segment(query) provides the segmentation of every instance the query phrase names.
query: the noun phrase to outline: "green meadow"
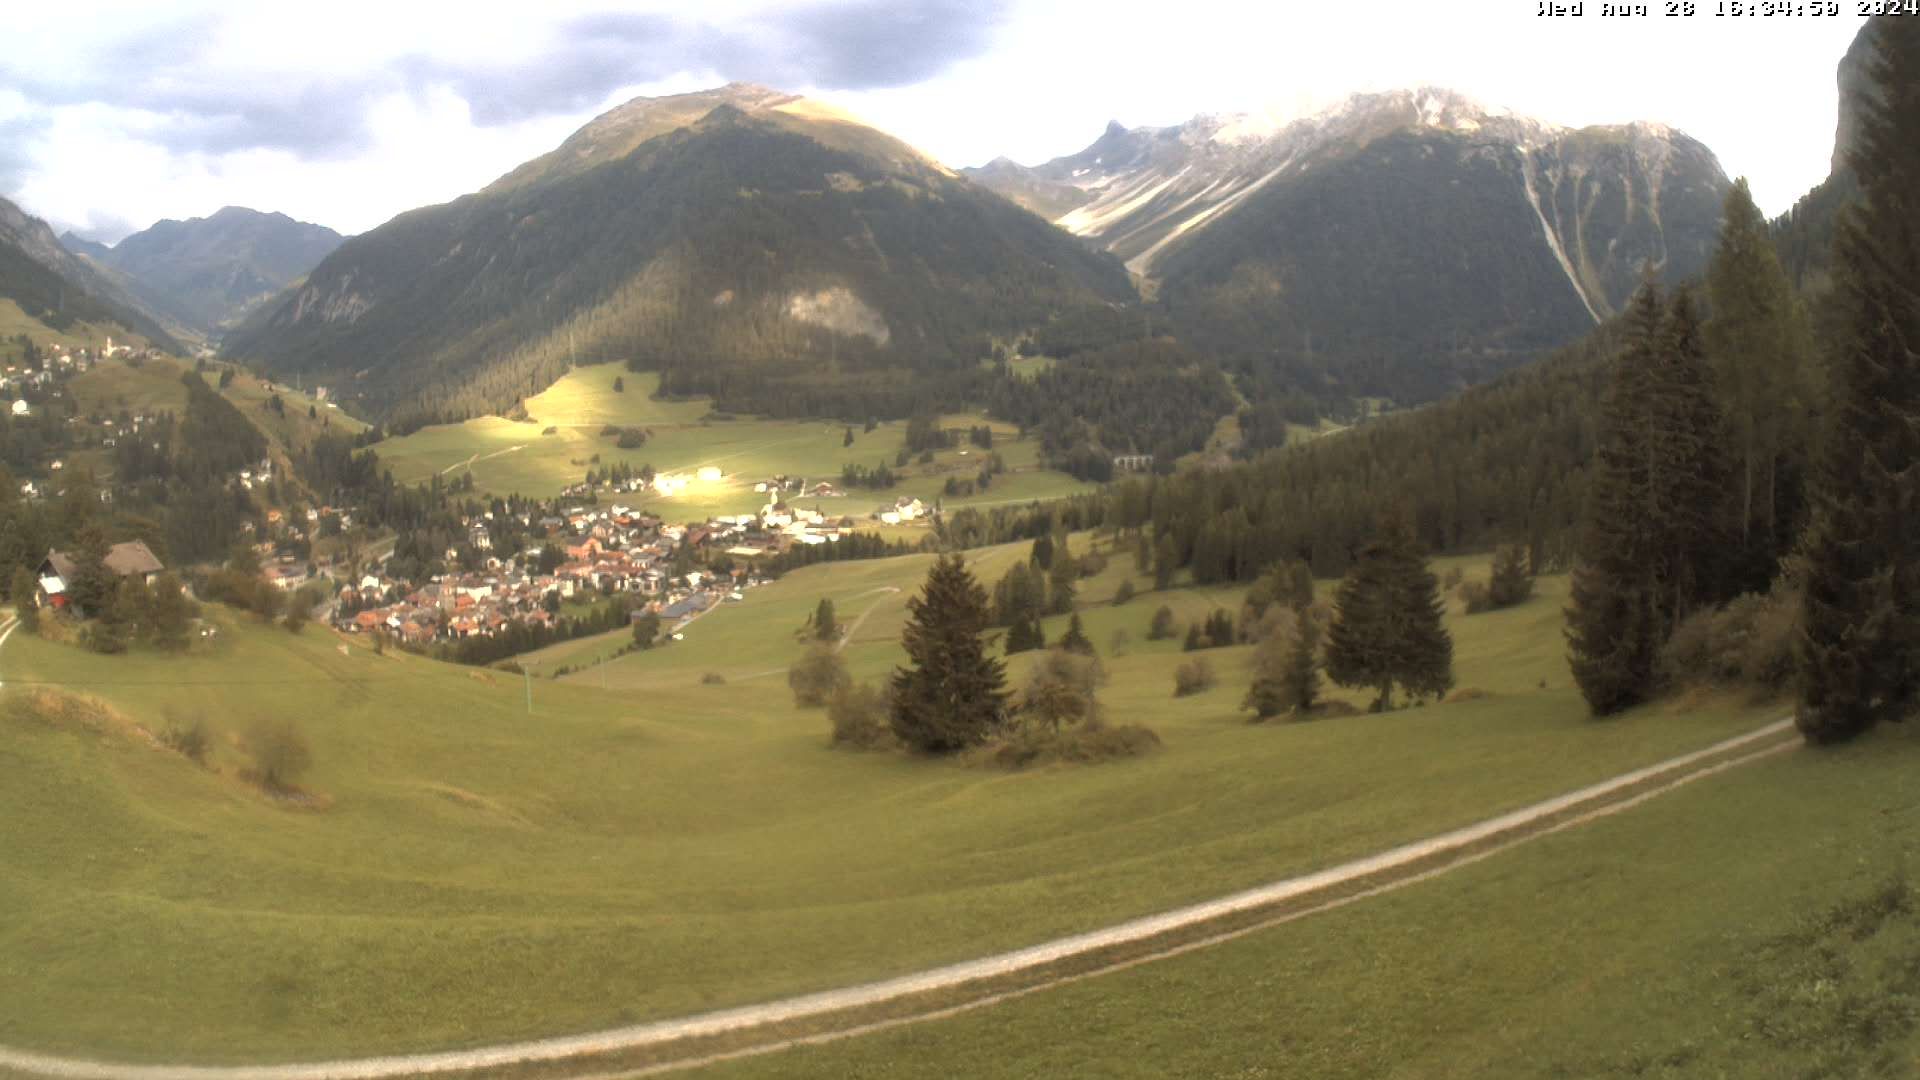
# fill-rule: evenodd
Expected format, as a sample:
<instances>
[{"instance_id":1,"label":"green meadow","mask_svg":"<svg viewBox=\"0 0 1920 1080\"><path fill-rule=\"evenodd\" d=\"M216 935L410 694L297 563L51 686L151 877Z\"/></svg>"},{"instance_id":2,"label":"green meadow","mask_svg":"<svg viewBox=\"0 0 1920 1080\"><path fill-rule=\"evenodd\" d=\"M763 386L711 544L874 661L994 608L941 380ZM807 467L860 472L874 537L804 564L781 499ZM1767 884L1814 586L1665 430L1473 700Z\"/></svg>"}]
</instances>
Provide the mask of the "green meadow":
<instances>
[{"instance_id":1,"label":"green meadow","mask_svg":"<svg viewBox=\"0 0 1920 1080\"><path fill-rule=\"evenodd\" d=\"M785 421L749 418L714 419L708 401L655 401L658 377L611 364L577 369L526 402L527 422L492 417L430 427L376 444L383 464L405 484L471 473L477 488L486 493L549 496L583 479L589 469L623 462L635 468L650 464L660 473L691 473L708 465L722 470L722 481L695 484L671 498L650 493L625 500L678 521L757 511L767 499L752 486L776 474L838 483L844 465L892 466L904 442L905 422L888 422L867 433L855 424L853 445L844 445L846 425L820 421ZM889 490L854 489L836 498L800 500L799 504L831 514L864 517L883 502L910 495L932 504L950 475L970 479L978 472L985 453L965 445L900 469L901 483ZM1089 490L1092 486L1038 466L1036 441L1016 439L1015 428L995 423L996 446L1010 470L987 490L965 498L944 498L948 506L1033 501ZM615 436L600 434L605 426L646 428L652 433L643 447L622 450ZM941 420L946 427L986 423L980 416L951 415ZM612 390L615 378L623 379L624 393Z\"/></svg>"},{"instance_id":2,"label":"green meadow","mask_svg":"<svg viewBox=\"0 0 1920 1080\"><path fill-rule=\"evenodd\" d=\"M1186 620L1238 602L1236 590L1149 592L1118 608L1106 602L1132 565L1124 555L1082 586L1083 616L1112 676L1101 695L1111 722L1151 725L1165 743L1154 755L1103 765L1008 772L980 763L829 750L823 713L793 707L783 676L805 614L825 595L856 628L844 655L859 678L881 678L901 657L896 635L930 559L917 556L802 569L688 625L682 641L553 680L462 668L371 649L313 626L300 635L216 612L222 633L187 656L102 657L18 633L0 651L0 852L0 1045L137 1060L261 1061L460 1046L594 1029L844 984L1041 941L1339 862L1535 801L1757 726L1774 711L1728 702L1648 709L1602 724L1587 720L1564 670L1559 632L1564 580L1543 579L1541 597L1508 612L1453 620L1460 683L1490 695L1456 704L1303 723L1250 726L1237 706L1248 678L1245 647L1207 651L1221 685L1193 698L1170 696L1178 645L1144 640L1148 618L1164 602ZM295 723L314 751L300 801L269 798L246 780L242 736L264 717ZM204 718L215 734L207 768L156 744L169 719ZM989 584L1025 548L971 553ZM48 692L77 696L95 708L29 708ZM1030 658L1009 665L1017 686Z\"/></svg>"},{"instance_id":3,"label":"green meadow","mask_svg":"<svg viewBox=\"0 0 1920 1080\"><path fill-rule=\"evenodd\" d=\"M1897 1078L1920 1074L1920 892L1920 806L1912 777L1920 764L1920 729L1886 728L1847 748L1791 751L1687 786L1627 811L1537 840L1425 882L1206 949L927 1023L688 1074L701 1077L940 1078L964 1061L967 1076L1443 1078Z\"/></svg>"}]
</instances>

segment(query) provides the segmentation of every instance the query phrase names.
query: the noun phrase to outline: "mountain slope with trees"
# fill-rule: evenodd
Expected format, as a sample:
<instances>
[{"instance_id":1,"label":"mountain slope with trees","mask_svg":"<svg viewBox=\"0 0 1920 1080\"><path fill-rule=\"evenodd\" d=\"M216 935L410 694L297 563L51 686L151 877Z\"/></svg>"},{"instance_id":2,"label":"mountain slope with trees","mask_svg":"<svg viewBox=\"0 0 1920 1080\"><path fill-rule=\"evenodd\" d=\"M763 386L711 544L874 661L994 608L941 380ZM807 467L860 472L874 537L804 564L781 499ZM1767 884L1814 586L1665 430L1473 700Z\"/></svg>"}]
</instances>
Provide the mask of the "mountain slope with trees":
<instances>
[{"instance_id":1,"label":"mountain slope with trees","mask_svg":"<svg viewBox=\"0 0 1920 1080\"><path fill-rule=\"evenodd\" d=\"M1408 402L1429 401L1537 358L1621 309L1647 263L1674 281L1695 275L1706 263L1728 181L1709 149L1680 132L1649 122L1569 130L1485 107L1449 90L1423 89L1356 95L1334 109L1280 126L1258 116L1202 116L1178 127L1130 130L1115 124L1083 152L1026 170L1004 159L968 174L1127 260L1129 269L1146 276L1182 341L1293 392L1323 393L1328 386Z\"/></svg>"},{"instance_id":2,"label":"mountain slope with trees","mask_svg":"<svg viewBox=\"0 0 1920 1080\"><path fill-rule=\"evenodd\" d=\"M163 220L109 248L68 234L59 238L66 247L124 275L127 287L150 307L196 332L210 334L234 323L313 268L343 242L343 236L323 226L297 221L285 215L229 206L205 218Z\"/></svg>"},{"instance_id":3,"label":"mountain slope with trees","mask_svg":"<svg viewBox=\"0 0 1920 1080\"><path fill-rule=\"evenodd\" d=\"M30 317L57 333L79 321L118 325L161 348L180 353L186 350L158 321L106 275L64 248L44 221L31 216L9 201L0 197L0 298L12 300Z\"/></svg>"},{"instance_id":4,"label":"mountain slope with trees","mask_svg":"<svg viewBox=\"0 0 1920 1080\"><path fill-rule=\"evenodd\" d=\"M715 92L633 102L595 120L553 154L522 167L478 194L408 213L343 245L295 289L227 337L227 354L280 371L343 384L346 400L401 423L504 412L575 364L620 360L662 373L675 392L718 392L743 373L859 386L875 372L934 372L972 367L990 352L992 338L1009 339L1061 313L1130 301L1134 292L1118 264L893 140L789 95L735 85Z\"/></svg>"}]
</instances>

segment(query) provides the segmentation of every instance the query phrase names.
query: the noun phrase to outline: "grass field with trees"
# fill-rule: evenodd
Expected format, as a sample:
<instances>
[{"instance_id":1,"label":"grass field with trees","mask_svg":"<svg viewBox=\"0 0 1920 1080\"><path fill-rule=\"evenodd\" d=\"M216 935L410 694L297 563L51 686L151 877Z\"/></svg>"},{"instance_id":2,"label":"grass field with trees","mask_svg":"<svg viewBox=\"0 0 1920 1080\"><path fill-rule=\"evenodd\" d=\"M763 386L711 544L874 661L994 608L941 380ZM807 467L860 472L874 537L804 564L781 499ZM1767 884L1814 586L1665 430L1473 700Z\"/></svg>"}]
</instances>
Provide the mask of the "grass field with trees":
<instances>
[{"instance_id":1,"label":"grass field with trees","mask_svg":"<svg viewBox=\"0 0 1920 1080\"><path fill-rule=\"evenodd\" d=\"M1110 677L1098 694L1110 722L1151 727L1163 747L1127 762L1007 771L973 755L950 760L833 751L825 712L794 707L784 676L823 597L848 629L843 659L856 682L876 683L898 664L907 601L925 579L931 555L828 565L798 571L686 626L683 639L556 680L448 666L311 629L297 636L212 607L221 632L179 659L140 649L110 660L18 633L0 654L0 770L0 836L11 870L0 882L0 954L37 976L0 985L0 1044L137 1059L260 1060L437 1047L584 1030L837 985L1051 938L1325 865L1488 816L1756 726L1776 711L1720 696L1645 708L1600 725L1587 720L1558 644L1565 579L1542 578L1535 600L1468 620L1451 604L1457 681L1487 696L1382 715L1251 726L1241 710L1254 646L1208 649L1219 684L1183 699L1172 694L1180 640L1146 641L1147 623L1163 604L1182 625L1239 606L1245 590L1176 588L1113 606L1120 582L1146 583L1123 554L1078 583L1079 616ZM294 729L308 766L278 792L259 782L257 724ZM989 582L1032 551L1025 543L969 553L969 570ZM161 733L200 720L205 764L168 749ZM1008 685L1024 688L1042 652L1009 660ZM1073 616L1048 615L1042 631L1056 642ZM39 708L51 692L99 706ZM1363 706L1366 694L1327 687L1325 695Z\"/></svg>"},{"instance_id":2,"label":"grass field with trees","mask_svg":"<svg viewBox=\"0 0 1920 1080\"><path fill-rule=\"evenodd\" d=\"M660 376L608 364L575 369L542 393L526 399L524 422L494 416L427 428L375 444L382 463L403 484L471 472L478 492L550 496L582 481L588 470L623 463L636 469L649 464L659 473L691 473L703 466L719 466L726 478L717 484L695 484L679 496L623 495L621 501L649 508L675 522L757 511L767 500L752 485L777 474L840 484L844 466L887 467L899 477L891 489L847 489L840 498L798 500L799 505L863 518L879 504L905 495L953 506L1029 502L1092 490L1094 486L1039 466L1037 440L1019 440L1014 426L964 414L941 418L942 427L990 426L1007 471L971 495L947 495L947 478L974 481L987 459L987 452L966 443L935 451L924 464L914 452L903 466L897 458L906 447L907 421L881 423L868 432L862 424L741 417L717 419L706 399L667 401L654 399ZM608 427L640 427L649 433L643 446L624 449L602 431Z\"/></svg>"}]
</instances>

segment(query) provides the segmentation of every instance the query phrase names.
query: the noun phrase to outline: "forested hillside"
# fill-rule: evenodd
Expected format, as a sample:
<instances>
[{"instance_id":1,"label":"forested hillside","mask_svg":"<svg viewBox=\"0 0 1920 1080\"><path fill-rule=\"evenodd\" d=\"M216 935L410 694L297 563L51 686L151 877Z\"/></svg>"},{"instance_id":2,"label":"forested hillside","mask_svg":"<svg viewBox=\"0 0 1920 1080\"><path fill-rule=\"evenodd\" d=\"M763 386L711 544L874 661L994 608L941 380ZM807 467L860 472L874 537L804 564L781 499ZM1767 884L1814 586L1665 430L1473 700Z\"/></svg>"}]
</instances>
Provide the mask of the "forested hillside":
<instances>
[{"instance_id":1,"label":"forested hillside","mask_svg":"<svg viewBox=\"0 0 1920 1080\"><path fill-rule=\"evenodd\" d=\"M673 391L731 394L743 375L754 385L791 378L860 390L907 372L934 373L975 365L989 353L992 339L1012 337L1061 313L1130 300L1133 291L1119 265L990 193L959 180L875 132L839 120L779 111L799 99L778 96L776 106L724 90L707 96L698 119L641 139L632 151L581 165L579 146L454 203L414 211L345 244L298 288L228 338L228 355L337 384L347 400L400 425L507 410L575 364L617 360L664 372ZM651 131L601 120L583 132L604 131L618 149Z\"/></svg>"},{"instance_id":2,"label":"forested hillside","mask_svg":"<svg viewBox=\"0 0 1920 1080\"><path fill-rule=\"evenodd\" d=\"M125 275L128 287L151 307L183 325L205 335L224 328L304 274L340 245L342 237L328 228L239 207L227 207L205 218L160 221L108 248L67 235L60 238L67 247Z\"/></svg>"},{"instance_id":3,"label":"forested hillside","mask_svg":"<svg viewBox=\"0 0 1920 1080\"><path fill-rule=\"evenodd\" d=\"M0 198L0 298L12 299L27 315L55 331L62 331L77 321L118 325L142 336L161 348L183 353L183 348L155 319L141 311L106 285L103 277L59 246L47 224L24 213L9 201Z\"/></svg>"}]
</instances>

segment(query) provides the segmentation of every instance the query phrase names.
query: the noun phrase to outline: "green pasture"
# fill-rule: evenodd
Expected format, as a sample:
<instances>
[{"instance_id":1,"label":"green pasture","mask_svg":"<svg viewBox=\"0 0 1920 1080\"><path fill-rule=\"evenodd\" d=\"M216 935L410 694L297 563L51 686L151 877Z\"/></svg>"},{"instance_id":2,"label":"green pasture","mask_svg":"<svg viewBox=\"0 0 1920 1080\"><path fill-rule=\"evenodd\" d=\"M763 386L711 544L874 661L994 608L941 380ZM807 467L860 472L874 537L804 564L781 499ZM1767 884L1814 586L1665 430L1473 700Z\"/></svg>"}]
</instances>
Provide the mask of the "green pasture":
<instances>
[{"instance_id":1,"label":"green pasture","mask_svg":"<svg viewBox=\"0 0 1920 1080\"><path fill-rule=\"evenodd\" d=\"M1221 684L1194 698L1170 696L1179 643L1144 641L1148 618L1164 602L1186 620L1238 602L1237 590L1178 590L1107 603L1132 564L1124 554L1082 585L1083 618L1112 675L1101 696L1112 722L1151 725L1165 745L1148 758L1008 773L981 763L829 750L823 713L793 708L783 677L806 613L826 595L855 630L844 655L859 678L882 678L900 656L896 635L929 557L823 565L796 572L690 624L683 641L556 680L455 667L390 653L312 626L302 635L221 614L219 636L186 657L101 657L18 633L0 650L0 853L0 1045L131 1060L262 1061L449 1047L589 1030L845 984L1049 939L1342 861L1550 796L1755 726L1773 711L1721 702L1686 712L1660 706L1600 724L1587 720L1560 660L1561 579L1521 609L1454 621L1460 682L1492 697L1383 715L1255 726L1236 708L1247 682L1246 647L1209 651ZM263 717L294 722L313 747L299 802L270 799L245 780L241 736ZM214 729L212 768L202 768L152 741L170 712ZM51 687L112 709L96 722L44 720L20 701ZM972 553L987 584L1027 550L1022 544ZM1132 637L1114 656L1114 630Z\"/></svg>"},{"instance_id":2,"label":"green pasture","mask_svg":"<svg viewBox=\"0 0 1920 1080\"><path fill-rule=\"evenodd\" d=\"M635 468L650 464L660 473L692 473L706 465L722 469L722 481L694 484L678 495L636 494L623 500L677 521L702 520L714 515L752 513L765 504L766 496L753 490L754 484L779 474L838 484L844 465L891 468L904 442L905 422L889 422L868 433L855 424L853 445L844 445L846 425L833 422L711 418L708 401L655 401L658 374L629 372L617 364L577 369L526 402L527 422L491 417L431 427L377 444L382 463L403 483L416 483L438 475L450 480L469 472L481 492L548 496L582 480L589 469L625 462ZM798 504L834 515L860 518L904 495L933 503L950 475L971 479L980 469L985 452L966 445L937 454L931 464L909 463L893 490L851 490L836 498L798 500ZM982 493L944 500L950 506L1050 499L1092 488L1062 473L1039 470L1037 442L1016 440L1014 428L995 423L996 445L1010 471ZM645 428L652 434L642 448L620 450L616 436L600 434L605 426ZM955 415L942 420L947 427L987 422L982 417ZM623 379L624 393L611 389L615 378Z\"/></svg>"},{"instance_id":3,"label":"green pasture","mask_svg":"<svg viewBox=\"0 0 1920 1080\"><path fill-rule=\"evenodd\" d=\"M1920 990L1920 804L1912 778L1920 763L1920 730L1889 727L1845 748L1794 751L1700 781L1633 809L1528 843L1435 879L1205 950L1039 993L948 1019L691 1074L702 1077L936 1078L952 1075L956 1061L974 1078L1094 1075L1108 1077L1538 1078L1745 1078L1910 1077L1920 1071L1916 997Z\"/></svg>"}]
</instances>

